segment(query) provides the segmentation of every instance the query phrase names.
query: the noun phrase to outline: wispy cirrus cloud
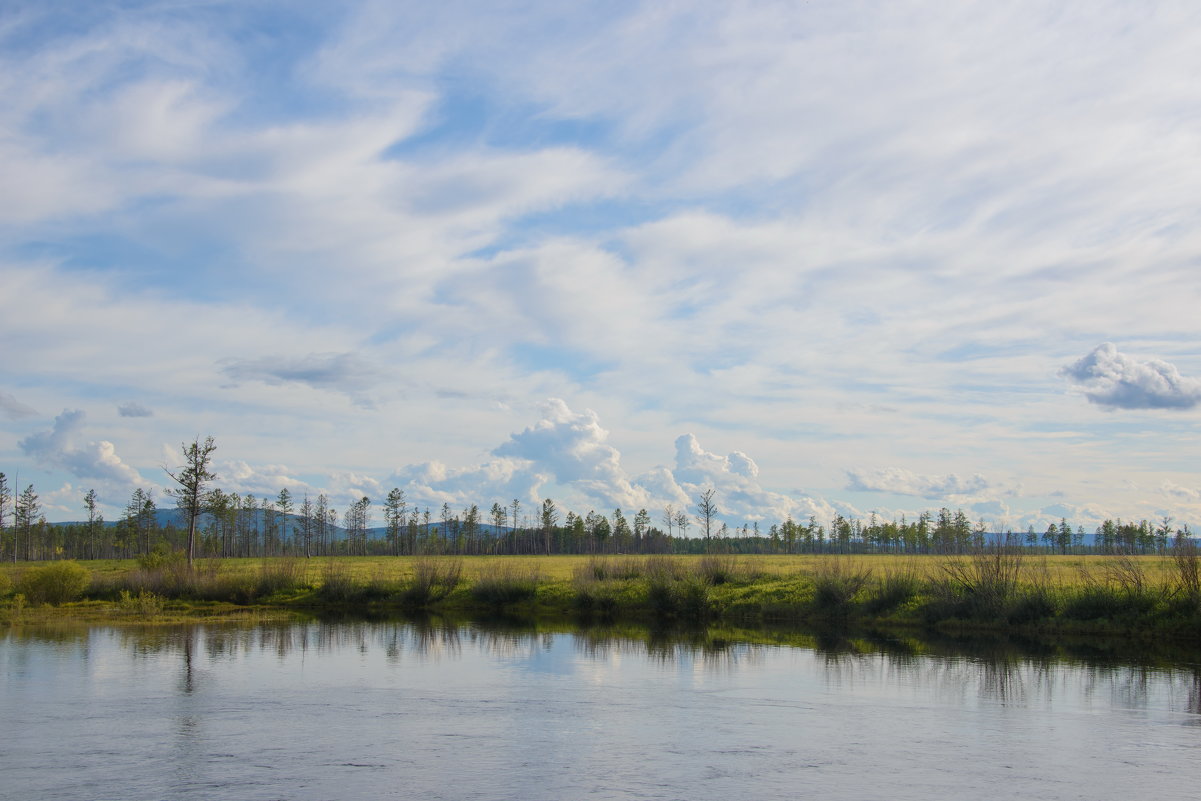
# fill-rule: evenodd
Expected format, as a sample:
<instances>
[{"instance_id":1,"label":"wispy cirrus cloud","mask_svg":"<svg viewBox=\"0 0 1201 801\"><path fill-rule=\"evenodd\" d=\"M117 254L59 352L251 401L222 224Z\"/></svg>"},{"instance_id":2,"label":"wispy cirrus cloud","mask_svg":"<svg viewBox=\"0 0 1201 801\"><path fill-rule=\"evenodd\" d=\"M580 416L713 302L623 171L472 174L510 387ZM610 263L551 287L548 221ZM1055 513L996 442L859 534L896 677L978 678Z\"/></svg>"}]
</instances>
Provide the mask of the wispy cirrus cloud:
<instances>
[{"instance_id":1,"label":"wispy cirrus cloud","mask_svg":"<svg viewBox=\"0 0 1201 801\"><path fill-rule=\"evenodd\" d=\"M1064 377L1102 409L1195 409L1196 362L1147 363L1113 352L1056 379L1052 370L1118 330L1133 342L1196 342L1197 156L1197 87L1178 78L1201 71L1201 27L1188 4L1162 4L1153 15L1120 0L1049 12L1037 0L962 0L951 14L920 0L894 1L868 15L847 2L525 3L519 15L504 5L298 2L225 6L131 0L120 5L21 3L0 28L0 239L0 374L39 405L110 409L129 398L154 398L154 417L123 417L122 455L150 466L149 450L202 424L249 459L286 464L311 480L338 465L334 491L368 491L406 454L395 480L431 501L564 490L573 505L690 504L697 487L717 485L732 516L799 514L799 486L826 498L847 490L847 464L897 465L922 452L927 475L882 477L861 471L852 489L967 502L996 515L994 478L1013 471L1085 508L1085 497L1136 472L1152 488L1169 462L1186 487L1195 443L1177 415L1140 415L1137 447L1114 415L1083 416L1061 396ZM29 435L29 406L0 395L0 431L11 443ZM545 396L567 399L529 431L518 410ZM287 480L274 474L238 479L265 492ZM1015 517L1042 502L1005 495Z\"/></svg>"},{"instance_id":2,"label":"wispy cirrus cloud","mask_svg":"<svg viewBox=\"0 0 1201 801\"><path fill-rule=\"evenodd\" d=\"M355 353L312 353L302 357L276 357L270 356L252 359L227 358L222 362L221 373L236 381L259 381L270 385L301 384L316 389L344 393L361 404L370 404L366 393L383 378L381 371Z\"/></svg>"},{"instance_id":3,"label":"wispy cirrus cloud","mask_svg":"<svg viewBox=\"0 0 1201 801\"><path fill-rule=\"evenodd\" d=\"M846 489L853 491L880 492L914 496L934 500L970 495L995 488L983 475L960 476L955 474L937 475L921 475L900 467L877 469L850 469L846 471L849 481Z\"/></svg>"},{"instance_id":4,"label":"wispy cirrus cloud","mask_svg":"<svg viewBox=\"0 0 1201 801\"><path fill-rule=\"evenodd\" d=\"M20 401L12 395L6 392L0 391L0 411L7 417L12 420L16 420L34 417L38 415L37 410L26 404Z\"/></svg>"}]
</instances>

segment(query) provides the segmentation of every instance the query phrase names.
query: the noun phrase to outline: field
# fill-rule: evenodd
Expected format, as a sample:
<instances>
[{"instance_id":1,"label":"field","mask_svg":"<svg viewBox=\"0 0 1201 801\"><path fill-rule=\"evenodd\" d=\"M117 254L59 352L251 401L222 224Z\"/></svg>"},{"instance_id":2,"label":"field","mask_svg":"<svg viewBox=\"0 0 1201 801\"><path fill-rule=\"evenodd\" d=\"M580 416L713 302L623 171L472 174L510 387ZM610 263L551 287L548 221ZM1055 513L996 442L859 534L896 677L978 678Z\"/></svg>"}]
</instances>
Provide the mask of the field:
<instances>
[{"instance_id":1,"label":"field","mask_svg":"<svg viewBox=\"0 0 1201 801\"><path fill-rule=\"evenodd\" d=\"M345 612L422 610L446 613L584 616L643 621L733 622L758 625L780 622L869 622L876 625L1049 630L1108 633L1125 632L1201 640L1201 597L1197 556L1029 556L1001 549L970 556L818 555L772 556L598 556L360 557L202 560L191 573L179 562L151 563L121 560L0 565L0 619L47 616L170 618L253 612L335 609Z\"/></svg>"},{"instance_id":2,"label":"field","mask_svg":"<svg viewBox=\"0 0 1201 801\"><path fill-rule=\"evenodd\" d=\"M412 575L413 565L419 561L462 561L464 578L474 578L512 569L535 569L549 581L571 580L579 569L595 562L636 565L665 560L685 566L694 566L709 556L572 555L549 556L487 556L449 557L434 556L322 557L288 559L313 580L318 580L328 565L339 564L356 579L384 577L402 579ZM731 560L741 570L756 575L782 577L817 573L829 566L839 564L856 565L879 573L911 568L923 579L938 575L946 563L970 561L971 556L903 555L874 554L860 555L757 555L718 557ZM1031 575L1044 573L1053 584L1066 587L1080 584L1082 572L1098 572L1113 561L1114 557L1098 555L1040 555L1021 556L1022 567ZM234 574L251 574L286 560L279 557L220 560L200 560L201 567L215 565ZM139 567L136 559L80 561L97 578L123 575ZM1172 557L1151 555L1131 557L1151 578L1165 579L1174 572ZM0 574L13 579L30 566L44 563L0 563Z\"/></svg>"}]
</instances>

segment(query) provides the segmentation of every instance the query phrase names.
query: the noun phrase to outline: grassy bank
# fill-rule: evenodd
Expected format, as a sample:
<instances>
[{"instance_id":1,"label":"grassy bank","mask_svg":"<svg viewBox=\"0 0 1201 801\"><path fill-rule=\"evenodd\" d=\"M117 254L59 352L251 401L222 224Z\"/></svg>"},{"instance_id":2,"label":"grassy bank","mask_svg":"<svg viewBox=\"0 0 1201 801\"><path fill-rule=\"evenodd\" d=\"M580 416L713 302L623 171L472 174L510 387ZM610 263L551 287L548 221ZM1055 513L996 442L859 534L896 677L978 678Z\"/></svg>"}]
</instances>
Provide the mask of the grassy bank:
<instances>
[{"instance_id":1,"label":"grassy bank","mask_svg":"<svg viewBox=\"0 0 1201 801\"><path fill-rule=\"evenodd\" d=\"M944 631L998 631L1131 636L1201 642L1201 572L1196 551L1164 557L1082 556L1025 557L1001 548L963 557L836 556L692 557L387 557L206 561L190 572L170 556L134 561L22 564L0 566L0 622L59 617L158 619L269 614L291 610L336 610L351 613L404 609L467 614L500 613L643 623L701 622L759 626L791 622L928 628Z\"/></svg>"}]
</instances>

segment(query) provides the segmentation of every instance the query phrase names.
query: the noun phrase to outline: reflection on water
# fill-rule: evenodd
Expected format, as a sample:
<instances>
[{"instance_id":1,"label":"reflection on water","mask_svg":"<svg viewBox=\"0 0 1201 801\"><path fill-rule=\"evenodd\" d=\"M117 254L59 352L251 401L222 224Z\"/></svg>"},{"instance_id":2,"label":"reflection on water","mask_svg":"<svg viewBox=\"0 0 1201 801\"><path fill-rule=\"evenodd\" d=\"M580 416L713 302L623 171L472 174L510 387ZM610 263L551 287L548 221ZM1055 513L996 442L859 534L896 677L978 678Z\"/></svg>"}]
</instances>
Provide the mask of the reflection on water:
<instances>
[{"instance_id":1,"label":"reflection on water","mask_svg":"<svg viewBox=\"0 0 1201 801\"><path fill-rule=\"evenodd\" d=\"M9 631L0 635L0 712L6 731L22 732L0 755L6 790L13 798L348 798L389 796L435 798L770 798L819 793L833 798L1028 797L1188 797L1201 775L1193 756L1201 741L1201 671L1194 662L1076 658L1062 648L989 640L934 642L832 632L665 631L596 627L556 631L521 623L456 625L427 618L413 621L342 621L226 626L173 626Z\"/></svg>"}]
</instances>

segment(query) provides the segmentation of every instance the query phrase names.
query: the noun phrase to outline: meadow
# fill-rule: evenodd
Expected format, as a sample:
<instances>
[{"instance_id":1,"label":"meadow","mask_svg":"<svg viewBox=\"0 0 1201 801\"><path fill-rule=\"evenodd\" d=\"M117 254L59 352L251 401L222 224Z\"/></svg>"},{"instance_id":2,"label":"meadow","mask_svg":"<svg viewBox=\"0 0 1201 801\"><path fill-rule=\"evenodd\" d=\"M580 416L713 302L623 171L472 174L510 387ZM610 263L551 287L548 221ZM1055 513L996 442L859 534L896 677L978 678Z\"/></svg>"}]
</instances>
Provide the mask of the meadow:
<instances>
[{"instance_id":1,"label":"meadow","mask_svg":"<svg viewBox=\"0 0 1201 801\"><path fill-rule=\"evenodd\" d=\"M3 564L0 568L0 618L9 621L54 617L162 619L299 612L382 613L397 611L530 616L681 623L732 623L755 626L794 622L937 628L1116 634L1201 641L1201 572L1195 548L1162 556L1030 555L999 547L961 556L840 555L688 556L459 556L288 558L201 560L191 572L179 560L163 556L129 560Z\"/></svg>"}]
</instances>

